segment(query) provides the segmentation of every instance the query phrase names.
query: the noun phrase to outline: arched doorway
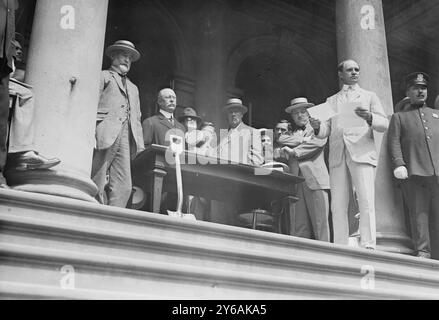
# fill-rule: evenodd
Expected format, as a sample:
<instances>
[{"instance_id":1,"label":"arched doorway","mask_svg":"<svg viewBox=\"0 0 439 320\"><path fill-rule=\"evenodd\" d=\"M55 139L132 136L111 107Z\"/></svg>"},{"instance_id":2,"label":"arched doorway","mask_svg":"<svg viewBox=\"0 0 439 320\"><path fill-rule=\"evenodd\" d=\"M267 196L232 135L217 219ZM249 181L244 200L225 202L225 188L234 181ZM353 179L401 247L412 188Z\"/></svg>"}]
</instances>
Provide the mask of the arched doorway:
<instances>
[{"instance_id":1,"label":"arched doorway","mask_svg":"<svg viewBox=\"0 0 439 320\"><path fill-rule=\"evenodd\" d=\"M264 36L247 41L234 51L229 61L229 83L243 91L243 102L250 106L252 110L247 116L247 120L255 127L259 128L263 127L272 128L279 119L288 119L288 115L284 111L291 99L301 96L307 97L311 101L317 104L323 102L330 93L330 87L326 78L319 67L318 63L314 61L308 53L298 46L293 45L288 47L281 45L279 39L273 36Z\"/></svg>"},{"instance_id":2,"label":"arched doorway","mask_svg":"<svg viewBox=\"0 0 439 320\"><path fill-rule=\"evenodd\" d=\"M159 2L134 0L127 1L121 0L111 0L109 4L105 45L107 46L119 39L125 39L133 42L142 55L141 59L134 64L130 73L130 79L138 86L140 97L143 119L156 112L156 98L158 90L164 87L172 87L175 82L176 75L183 75L189 78L193 76L192 65L184 38L173 16ZM105 58L103 68L108 67L109 59Z\"/></svg>"}]
</instances>

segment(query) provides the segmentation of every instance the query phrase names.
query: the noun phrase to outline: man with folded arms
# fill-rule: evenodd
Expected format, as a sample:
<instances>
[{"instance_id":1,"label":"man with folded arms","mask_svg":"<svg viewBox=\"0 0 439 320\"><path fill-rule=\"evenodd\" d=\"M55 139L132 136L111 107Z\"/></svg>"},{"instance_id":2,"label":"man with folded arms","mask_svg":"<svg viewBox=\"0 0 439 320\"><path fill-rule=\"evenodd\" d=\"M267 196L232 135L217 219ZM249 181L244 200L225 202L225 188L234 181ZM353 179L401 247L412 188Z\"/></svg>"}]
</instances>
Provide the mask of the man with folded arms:
<instances>
[{"instance_id":1,"label":"man with folded arms","mask_svg":"<svg viewBox=\"0 0 439 320\"><path fill-rule=\"evenodd\" d=\"M314 131L309 122L309 115L307 108L315 106L305 98L296 98L291 101L291 104L285 111L290 114L293 121L292 135L281 134L277 142L282 146L282 150L287 156L291 174L304 177L306 181L297 186L297 195L299 199L290 218L290 234L294 236L329 242L330 238L329 223L328 219L329 211L329 203L327 190L330 188L328 170L324 161L324 147L327 141L326 137L322 139L315 137Z\"/></svg>"}]
</instances>

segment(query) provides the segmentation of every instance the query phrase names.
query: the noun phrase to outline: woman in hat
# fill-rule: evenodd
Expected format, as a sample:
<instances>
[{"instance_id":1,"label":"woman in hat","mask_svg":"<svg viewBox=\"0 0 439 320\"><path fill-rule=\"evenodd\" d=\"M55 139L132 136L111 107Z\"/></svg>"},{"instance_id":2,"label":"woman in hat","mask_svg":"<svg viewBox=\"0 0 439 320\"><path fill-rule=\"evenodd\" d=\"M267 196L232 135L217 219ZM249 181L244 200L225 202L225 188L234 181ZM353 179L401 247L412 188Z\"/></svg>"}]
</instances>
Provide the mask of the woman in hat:
<instances>
[{"instance_id":1,"label":"woman in hat","mask_svg":"<svg viewBox=\"0 0 439 320\"><path fill-rule=\"evenodd\" d=\"M191 151L204 156L216 156L215 147L216 149L216 139L215 130L212 123L208 122L203 122L201 117L198 116L196 112L193 108L188 107L183 110L182 115L177 119L182 123L186 129L185 137L187 145L187 150ZM215 145L211 144L215 141Z\"/></svg>"}]
</instances>

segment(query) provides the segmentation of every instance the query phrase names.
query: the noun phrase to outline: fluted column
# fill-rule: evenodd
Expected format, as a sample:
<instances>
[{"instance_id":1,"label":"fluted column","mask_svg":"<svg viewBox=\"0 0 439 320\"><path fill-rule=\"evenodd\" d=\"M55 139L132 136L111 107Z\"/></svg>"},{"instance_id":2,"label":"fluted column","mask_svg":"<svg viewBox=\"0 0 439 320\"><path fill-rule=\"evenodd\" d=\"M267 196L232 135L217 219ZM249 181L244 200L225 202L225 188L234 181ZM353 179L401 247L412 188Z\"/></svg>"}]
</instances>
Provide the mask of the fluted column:
<instances>
[{"instance_id":1,"label":"fluted column","mask_svg":"<svg viewBox=\"0 0 439 320\"><path fill-rule=\"evenodd\" d=\"M34 145L36 150L48 157L59 157L62 163L50 170L37 170L21 172L9 171L8 181L16 189L92 201L98 190L90 178L97 106L99 97L99 83L103 52L108 4L108 0L37 0L28 57L26 81L34 87L35 101L35 110L34 114L35 132Z\"/></svg>"},{"instance_id":2,"label":"fluted column","mask_svg":"<svg viewBox=\"0 0 439 320\"><path fill-rule=\"evenodd\" d=\"M393 112L393 107L390 76L385 29L382 2L381 0L336 0L336 19L338 60L353 59L359 63L361 71L360 86L368 90L374 91L380 99L386 113L389 117ZM385 136L374 133L377 149L379 153L379 161L377 169L375 188L376 196L377 249L386 251L406 253L411 253L410 240L407 234L400 191L394 185Z\"/></svg>"}]
</instances>

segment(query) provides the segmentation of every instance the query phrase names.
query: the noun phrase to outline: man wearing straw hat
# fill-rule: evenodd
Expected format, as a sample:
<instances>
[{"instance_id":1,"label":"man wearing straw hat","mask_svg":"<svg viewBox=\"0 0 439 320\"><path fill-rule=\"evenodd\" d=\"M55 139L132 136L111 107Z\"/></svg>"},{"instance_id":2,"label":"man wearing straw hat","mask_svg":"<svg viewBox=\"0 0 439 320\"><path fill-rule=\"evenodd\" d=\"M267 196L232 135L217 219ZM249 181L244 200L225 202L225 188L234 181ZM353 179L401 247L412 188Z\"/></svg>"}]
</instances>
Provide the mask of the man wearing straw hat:
<instances>
[{"instance_id":1,"label":"man wearing straw hat","mask_svg":"<svg viewBox=\"0 0 439 320\"><path fill-rule=\"evenodd\" d=\"M291 114L293 131L291 135L280 135L278 142L284 148L280 149L287 154L291 174L303 176L305 178L305 182L297 186L297 193L299 200L290 219L290 235L306 238L313 238L317 240L329 242L330 238L329 223L328 219L329 211L329 203L327 190L330 190L329 175L324 159L324 147L327 141L327 137L322 139L315 137L314 130L311 126L309 120L309 115L307 108L315 106L305 98L300 97L292 100L290 106L286 108L286 112Z\"/></svg>"},{"instance_id":2,"label":"man wearing straw hat","mask_svg":"<svg viewBox=\"0 0 439 320\"><path fill-rule=\"evenodd\" d=\"M92 171L92 178L98 187L97 199L103 204L106 195L108 205L126 208L132 189L130 161L140 152L144 149L143 133L142 133L140 105L138 88L127 78L127 74L130 70L131 64L141 58L133 43L125 40L119 40L107 48L105 53L111 60L111 67L101 72L100 97L97 113L96 138L96 147L94 153Z\"/></svg>"},{"instance_id":3,"label":"man wearing straw hat","mask_svg":"<svg viewBox=\"0 0 439 320\"><path fill-rule=\"evenodd\" d=\"M264 160L262 154L262 143L259 131L243 123L242 119L244 114L248 111L247 107L243 105L241 100L236 98L228 100L224 110L226 112L229 125L229 129L224 137L221 138L218 148L218 153L220 158L231 162L247 164L255 166L259 166L263 164Z\"/></svg>"},{"instance_id":4,"label":"man wearing straw hat","mask_svg":"<svg viewBox=\"0 0 439 320\"><path fill-rule=\"evenodd\" d=\"M244 114L248 111L247 107L243 105L240 99L234 98L228 100L226 106L222 109L227 115L229 130L220 130L220 142L217 148L217 153L221 163L225 165L233 163L240 163L255 166L259 166L263 164L264 160L262 153L262 142L260 133L258 130L244 124L242 120ZM233 225L235 224L235 219L238 209L234 203L231 203L212 200L211 205L210 221L212 222Z\"/></svg>"}]
</instances>

